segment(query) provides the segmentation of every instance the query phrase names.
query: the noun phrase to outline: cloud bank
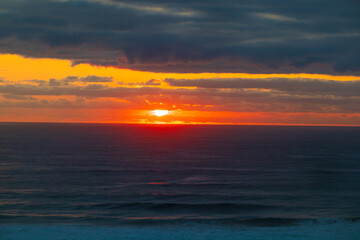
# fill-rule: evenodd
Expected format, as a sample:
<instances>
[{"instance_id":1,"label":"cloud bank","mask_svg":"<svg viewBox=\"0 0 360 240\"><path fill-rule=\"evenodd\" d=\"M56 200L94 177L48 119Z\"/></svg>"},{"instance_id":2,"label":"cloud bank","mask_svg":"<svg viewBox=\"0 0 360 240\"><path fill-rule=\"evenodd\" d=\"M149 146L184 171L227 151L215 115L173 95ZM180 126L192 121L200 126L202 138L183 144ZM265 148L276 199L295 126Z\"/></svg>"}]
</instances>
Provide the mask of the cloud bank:
<instances>
[{"instance_id":1,"label":"cloud bank","mask_svg":"<svg viewBox=\"0 0 360 240\"><path fill-rule=\"evenodd\" d=\"M355 0L298 0L290 1L276 0L272 1L264 0L253 1L249 0L211 0L207 1L197 0L156 0L152 1L138 0L127 1L119 0L1 0L0 5L0 52L20 54L33 57L44 57L70 59L74 64L83 63L151 71L172 72L217 72L282 73L299 72L337 74L355 74L360 72L360 31L360 2Z\"/></svg>"},{"instance_id":2,"label":"cloud bank","mask_svg":"<svg viewBox=\"0 0 360 240\"><path fill-rule=\"evenodd\" d=\"M51 79L47 81L29 80L18 83L0 83L0 93L3 97L0 107L7 107L14 106L25 107L86 108L90 107L97 108L114 108L123 107L129 109L152 109L160 104L167 109L172 110L178 109L185 110L208 111L257 112L307 113L311 112L320 113L360 113L360 81L336 81L316 79L294 79L278 78L256 79L197 79L193 80L181 79L165 79L164 82L168 84L170 88L165 88L157 86L158 80L151 80L144 83L151 83L136 88L131 85L118 87L105 84L93 83L94 78L99 82L111 79L102 77L90 76L82 78L69 77L59 80ZM79 84L79 82L87 81L89 82Z\"/></svg>"}]
</instances>

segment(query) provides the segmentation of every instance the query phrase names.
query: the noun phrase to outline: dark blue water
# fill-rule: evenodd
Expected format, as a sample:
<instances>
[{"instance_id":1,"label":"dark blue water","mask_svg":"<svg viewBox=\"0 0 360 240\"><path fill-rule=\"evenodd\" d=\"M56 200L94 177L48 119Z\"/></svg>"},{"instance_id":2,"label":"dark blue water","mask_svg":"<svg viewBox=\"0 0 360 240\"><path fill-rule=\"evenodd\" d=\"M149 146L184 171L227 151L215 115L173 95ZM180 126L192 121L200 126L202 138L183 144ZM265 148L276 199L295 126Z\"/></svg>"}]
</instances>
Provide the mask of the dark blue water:
<instances>
[{"instance_id":1,"label":"dark blue water","mask_svg":"<svg viewBox=\"0 0 360 240\"><path fill-rule=\"evenodd\" d=\"M102 226L147 225L212 224L220 226L252 226L281 227L291 226L306 222L317 223L343 221L358 224L360 215L360 127L298 127L276 126L199 126L80 124L39 124L1 123L0 128L0 224L82 224Z\"/></svg>"}]
</instances>

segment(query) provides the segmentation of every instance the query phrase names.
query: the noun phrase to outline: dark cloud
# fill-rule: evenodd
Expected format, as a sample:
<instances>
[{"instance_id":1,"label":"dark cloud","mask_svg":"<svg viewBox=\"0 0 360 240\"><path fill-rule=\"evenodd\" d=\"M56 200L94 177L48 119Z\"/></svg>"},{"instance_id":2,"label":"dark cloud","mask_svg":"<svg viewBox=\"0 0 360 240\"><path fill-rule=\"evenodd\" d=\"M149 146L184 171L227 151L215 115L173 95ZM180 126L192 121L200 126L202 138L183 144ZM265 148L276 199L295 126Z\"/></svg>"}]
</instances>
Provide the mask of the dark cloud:
<instances>
[{"instance_id":1,"label":"dark cloud","mask_svg":"<svg viewBox=\"0 0 360 240\"><path fill-rule=\"evenodd\" d=\"M216 79L181 80L165 79L170 85L183 86L179 88L161 88L152 86L136 87L111 87L101 84L93 84L79 86L71 84L67 85L55 85L13 84L6 84L0 85L0 91L8 100L6 106L13 104L19 105L23 103L11 103L10 99L24 100L28 106L46 106L39 101L31 102L33 97L50 96L54 98L72 97L78 99L76 103L53 103L63 107L88 107L93 104L94 108L101 107L116 106L116 99L124 100L129 108L143 108L148 106L147 102L164 103L168 109L174 109L173 105L184 110L226 111L243 112L306 112L329 113L360 113L359 81L340 82L338 81L299 79L254 79L226 79L220 82ZM109 99L115 104L104 103L104 99ZM183 88L186 86L198 87L193 89ZM88 100L92 101L90 105Z\"/></svg>"},{"instance_id":2,"label":"dark cloud","mask_svg":"<svg viewBox=\"0 0 360 240\"><path fill-rule=\"evenodd\" d=\"M49 81L41 80L25 80L25 82L35 83L39 85L40 86L68 86L73 83L77 82L88 83L106 83L113 82L113 77L106 77L100 76L91 75L84 77L80 78L76 76L69 76L63 79L58 79L60 80L54 79L49 79Z\"/></svg>"},{"instance_id":3,"label":"dark cloud","mask_svg":"<svg viewBox=\"0 0 360 240\"><path fill-rule=\"evenodd\" d=\"M289 78L276 78L254 79L239 78L227 79L222 78L222 79L166 79L165 80L170 86L183 87L216 88L243 89L250 88L269 89L300 94L312 95L321 94L325 95L348 96L356 96L360 97L360 80L352 81L336 81L332 80L310 79L297 78L293 79Z\"/></svg>"},{"instance_id":4,"label":"dark cloud","mask_svg":"<svg viewBox=\"0 0 360 240\"><path fill-rule=\"evenodd\" d=\"M161 80L155 79L150 79L152 80L148 80L145 84L146 85L158 86L161 85Z\"/></svg>"},{"instance_id":5,"label":"dark cloud","mask_svg":"<svg viewBox=\"0 0 360 240\"><path fill-rule=\"evenodd\" d=\"M115 108L120 109L127 108L132 105L127 103L122 102L105 100L106 101L96 100L90 100L88 99L85 101L81 99L68 99L60 98L55 100L47 100L25 99L21 99L24 101L7 101L9 100L0 101L0 108L37 108L70 109L75 108L80 109L88 109L109 108Z\"/></svg>"},{"instance_id":6,"label":"dark cloud","mask_svg":"<svg viewBox=\"0 0 360 240\"><path fill-rule=\"evenodd\" d=\"M37 100L37 99L31 96L18 95L14 94L3 94L3 96L2 94L3 98L13 100L29 100L34 101L32 100Z\"/></svg>"},{"instance_id":7,"label":"dark cloud","mask_svg":"<svg viewBox=\"0 0 360 240\"><path fill-rule=\"evenodd\" d=\"M83 82L88 82L86 83L93 82L99 82L97 83L104 82L113 82L113 77L102 77L91 75L88 76L83 78L80 78L79 81Z\"/></svg>"},{"instance_id":8,"label":"dark cloud","mask_svg":"<svg viewBox=\"0 0 360 240\"><path fill-rule=\"evenodd\" d=\"M142 85L153 86L160 86L161 84L161 80L155 79L151 79L149 80Z\"/></svg>"},{"instance_id":9,"label":"dark cloud","mask_svg":"<svg viewBox=\"0 0 360 240\"><path fill-rule=\"evenodd\" d=\"M272 0L260 0L256 1L244 0L211 0L207 1L167 0L144 1L138 0L127 1L117 0L91 0L87 1L73 0L62 1L32 0L1 0L0 5L0 52L17 53L35 57L54 57L74 60L74 64L85 62L102 65L114 65L136 69L156 71L191 72L304 72L328 73L360 73L359 27L360 23L360 2L353 0L296 0L292 1Z\"/></svg>"},{"instance_id":10,"label":"dark cloud","mask_svg":"<svg viewBox=\"0 0 360 240\"><path fill-rule=\"evenodd\" d=\"M135 83L125 83L120 81L120 82L117 83L120 85L137 86L160 86L162 82L161 80L155 79L151 79L145 82Z\"/></svg>"}]
</instances>

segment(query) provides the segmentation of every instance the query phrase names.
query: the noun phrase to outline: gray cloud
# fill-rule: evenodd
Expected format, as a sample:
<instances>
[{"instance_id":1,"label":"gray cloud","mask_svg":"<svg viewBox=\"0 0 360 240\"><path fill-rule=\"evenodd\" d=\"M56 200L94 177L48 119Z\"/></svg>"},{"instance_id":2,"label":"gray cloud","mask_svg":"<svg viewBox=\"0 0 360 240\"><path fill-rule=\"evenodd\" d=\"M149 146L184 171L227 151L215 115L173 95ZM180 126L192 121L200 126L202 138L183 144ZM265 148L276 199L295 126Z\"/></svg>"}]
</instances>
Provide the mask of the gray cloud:
<instances>
[{"instance_id":1,"label":"gray cloud","mask_svg":"<svg viewBox=\"0 0 360 240\"><path fill-rule=\"evenodd\" d=\"M190 72L287 72L334 73L360 73L359 27L360 23L360 2L353 0L299 0L289 1L275 0L270 2L266 0L253 1L247 0L218 0L200 1L174 0L170 1L160 0L151 1L95 0L84 1L76 0L58 1L36 0L1 0L0 5L0 48L3 53L16 53L34 57L53 57L73 60L75 64L83 62L102 65L113 65L135 69L155 71Z\"/></svg>"},{"instance_id":2,"label":"gray cloud","mask_svg":"<svg viewBox=\"0 0 360 240\"><path fill-rule=\"evenodd\" d=\"M161 85L161 81L156 79L150 79L152 80L148 80L145 84L146 85L158 86Z\"/></svg>"},{"instance_id":3,"label":"gray cloud","mask_svg":"<svg viewBox=\"0 0 360 240\"><path fill-rule=\"evenodd\" d=\"M99 83L102 82L113 82L113 77L102 77L91 75L88 76L83 78L80 78L79 81L82 82L88 82L86 83L95 82Z\"/></svg>"},{"instance_id":4,"label":"gray cloud","mask_svg":"<svg viewBox=\"0 0 360 240\"><path fill-rule=\"evenodd\" d=\"M89 107L92 103L95 108L101 106L116 106L116 99L123 99L129 108L143 108L148 106L146 99L150 102L162 102L170 109L178 107L185 110L227 111L248 112L307 112L330 113L360 113L360 101L358 81L343 82L333 81L301 79L251 79L229 79L222 81L214 79L183 80L165 79L170 85L185 86L196 86L196 89L178 88L167 89L155 87L111 87L100 84L92 84L79 86L73 85L60 85L6 84L0 85L0 93L8 97L7 104L11 104L10 98L20 100L27 106L45 106L44 102L38 101L34 102L30 99L37 96L50 96L59 98L66 97L74 97L84 100L67 105L63 102L55 106L67 107ZM115 103L109 105L109 101ZM11 103L18 105L23 103ZM92 101L90 105L88 99ZM105 98L108 102L104 103Z\"/></svg>"},{"instance_id":5,"label":"gray cloud","mask_svg":"<svg viewBox=\"0 0 360 240\"><path fill-rule=\"evenodd\" d=\"M269 89L300 94L313 95L320 94L342 96L360 96L360 80L352 81L340 81L316 79L290 78L276 78L254 79L239 78L229 79L225 79L195 79L191 80L187 79L164 79L171 86L183 87L216 88L242 89L251 88Z\"/></svg>"},{"instance_id":6,"label":"gray cloud","mask_svg":"<svg viewBox=\"0 0 360 240\"><path fill-rule=\"evenodd\" d=\"M18 95L14 94L3 94L3 96L2 94L3 98L13 100L29 100L34 101L32 100L37 100L37 99L31 96Z\"/></svg>"},{"instance_id":7,"label":"gray cloud","mask_svg":"<svg viewBox=\"0 0 360 240\"><path fill-rule=\"evenodd\" d=\"M161 80L155 79L151 79L145 82L135 83L127 83L120 81L116 83L120 85L135 86L160 86L162 82Z\"/></svg>"},{"instance_id":8,"label":"gray cloud","mask_svg":"<svg viewBox=\"0 0 360 240\"><path fill-rule=\"evenodd\" d=\"M58 79L60 80L54 79L49 79L49 81L41 80L25 80L25 82L35 83L39 85L40 86L68 86L72 83L78 82L87 83L106 83L113 82L113 77L106 77L100 76L91 75L84 77L80 78L76 76L69 76L63 79Z\"/></svg>"},{"instance_id":9,"label":"gray cloud","mask_svg":"<svg viewBox=\"0 0 360 240\"><path fill-rule=\"evenodd\" d=\"M103 101L97 100L90 100L88 99L85 101L79 98L70 100L68 99L61 98L54 100L41 100L23 99L23 101L10 101L8 100L0 101L0 108L45 108L60 109L58 108L65 109L73 109L71 108L80 109L88 109L109 108L115 108L120 109L127 108L132 106L132 104L122 102L107 100Z\"/></svg>"}]
</instances>

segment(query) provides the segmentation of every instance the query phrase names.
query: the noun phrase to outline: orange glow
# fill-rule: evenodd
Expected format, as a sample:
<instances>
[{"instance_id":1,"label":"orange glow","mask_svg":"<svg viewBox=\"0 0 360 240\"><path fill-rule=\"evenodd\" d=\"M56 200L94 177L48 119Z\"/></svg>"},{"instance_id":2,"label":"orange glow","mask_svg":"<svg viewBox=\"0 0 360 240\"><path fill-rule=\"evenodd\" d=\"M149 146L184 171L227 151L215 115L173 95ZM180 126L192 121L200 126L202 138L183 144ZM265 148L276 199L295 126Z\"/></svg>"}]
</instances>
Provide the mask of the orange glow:
<instances>
[{"instance_id":1,"label":"orange glow","mask_svg":"<svg viewBox=\"0 0 360 240\"><path fill-rule=\"evenodd\" d=\"M81 64L73 66L71 61L67 60L40 58L27 58L20 55L12 54L0 54L0 78L14 82L18 81L35 79L40 80L47 80L51 78L59 79L71 76L85 77L89 75L105 76L114 78L114 82L107 84L111 86L118 86L117 83L140 83L150 79L159 79L172 78L176 79L221 78L303 78L346 81L358 80L360 76L346 76L336 75L314 74L300 73L278 74L261 74L239 73L162 73L139 71L127 69L121 69L114 67L108 67L96 66L88 64ZM166 87L164 84L160 87Z\"/></svg>"},{"instance_id":2,"label":"orange glow","mask_svg":"<svg viewBox=\"0 0 360 240\"><path fill-rule=\"evenodd\" d=\"M360 126L360 113L351 114L335 113L279 113L275 112L271 113L267 112L229 112L207 111L180 111L174 110L169 114L160 118L151 114L146 110L108 109L75 109L70 109L38 108L22 108L20 113L19 108L1 108L0 122L67 122L90 123L116 123L139 124L201 124L214 125L219 124L224 125L312 125L335 126Z\"/></svg>"},{"instance_id":3,"label":"orange glow","mask_svg":"<svg viewBox=\"0 0 360 240\"><path fill-rule=\"evenodd\" d=\"M169 114L169 111L167 110L154 110L150 112L152 113L150 114L157 116L157 117L161 117Z\"/></svg>"},{"instance_id":4,"label":"orange glow","mask_svg":"<svg viewBox=\"0 0 360 240\"><path fill-rule=\"evenodd\" d=\"M14 54L0 54L0 85L4 90L0 95L0 122L91 122L114 123L161 124L245 124L298 125L353 125L360 126L360 113L356 112L343 113L335 108L323 113L309 112L297 112L293 109L289 112L279 112L255 108L247 108L232 111L231 103L227 109L225 97L222 101L216 97L196 96L186 92L187 88L196 89L196 87L181 87L171 86L166 83L165 79L203 79L244 78L250 79L273 78L287 78L292 79L301 78L344 81L354 81L359 80L360 76L350 76L298 73L279 74L275 73L263 74L237 73L176 73L150 72L99 66L84 64L73 65L70 60L39 58L28 58ZM110 78L112 81L98 82L84 82L78 81L59 87L52 88L49 84L50 78L59 81L70 76L74 77L83 78L90 75ZM59 91L71 87L77 91L76 87L83 89L81 93L94 93L95 97L78 95L65 95L57 94L51 95L52 91ZM46 92L51 94L34 94L27 96L21 88L33 90L39 86ZM7 90L18 87L22 94L6 94ZM155 85L147 84L152 78L157 80ZM139 95L131 93L138 88L142 88ZM258 91L271 94L271 90L263 89ZM104 95L96 96L98 90L103 90ZM41 80L47 84L40 86ZM223 90L219 93L226 93L227 90ZM119 90L119 95L114 93Z\"/></svg>"}]
</instances>

